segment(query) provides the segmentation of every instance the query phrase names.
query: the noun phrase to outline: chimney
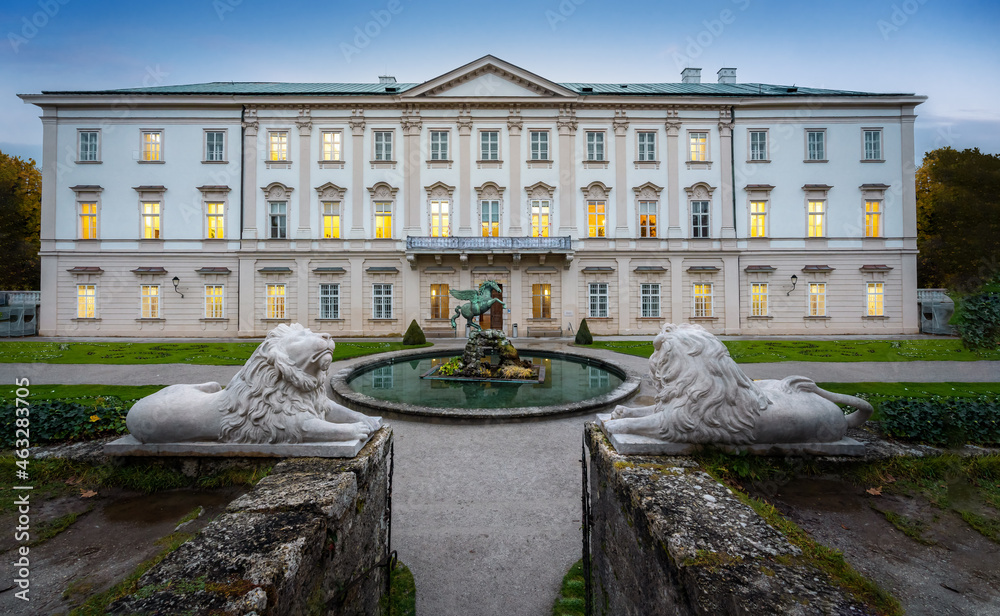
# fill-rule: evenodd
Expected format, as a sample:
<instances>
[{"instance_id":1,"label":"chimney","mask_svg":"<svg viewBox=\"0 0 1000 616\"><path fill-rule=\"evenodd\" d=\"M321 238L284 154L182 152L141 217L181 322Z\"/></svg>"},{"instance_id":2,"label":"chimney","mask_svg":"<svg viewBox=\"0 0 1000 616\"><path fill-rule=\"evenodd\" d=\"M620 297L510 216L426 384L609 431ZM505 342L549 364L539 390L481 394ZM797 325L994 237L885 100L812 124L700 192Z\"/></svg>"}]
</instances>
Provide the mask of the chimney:
<instances>
[{"instance_id":1,"label":"chimney","mask_svg":"<svg viewBox=\"0 0 1000 616\"><path fill-rule=\"evenodd\" d=\"M395 84L397 79L393 76L382 75L384 76L379 76L379 84Z\"/></svg>"},{"instance_id":2,"label":"chimney","mask_svg":"<svg viewBox=\"0 0 1000 616\"><path fill-rule=\"evenodd\" d=\"M736 84L736 68L720 68L717 74L718 76L718 83L723 84Z\"/></svg>"},{"instance_id":3,"label":"chimney","mask_svg":"<svg viewBox=\"0 0 1000 616\"><path fill-rule=\"evenodd\" d=\"M701 69L699 68L685 68L681 74L682 79L682 83L700 83Z\"/></svg>"}]
</instances>

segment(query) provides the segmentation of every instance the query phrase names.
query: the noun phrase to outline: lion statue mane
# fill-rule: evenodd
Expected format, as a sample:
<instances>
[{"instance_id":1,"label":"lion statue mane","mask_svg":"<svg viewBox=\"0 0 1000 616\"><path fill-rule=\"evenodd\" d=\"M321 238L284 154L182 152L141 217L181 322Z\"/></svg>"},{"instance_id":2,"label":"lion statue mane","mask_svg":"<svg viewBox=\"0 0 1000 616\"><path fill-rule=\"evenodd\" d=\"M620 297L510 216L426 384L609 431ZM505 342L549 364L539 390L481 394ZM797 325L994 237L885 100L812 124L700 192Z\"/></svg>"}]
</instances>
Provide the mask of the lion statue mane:
<instances>
[{"instance_id":1,"label":"lion statue mane","mask_svg":"<svg viewBox=\"0 0 1000 616\"><path fill-rule=\"evenodd\" d=\"M649 360L652 380L656 389L655 404L644 407L617 406L603 426L608 433L643 435L669 442L730 444L835 442L843 439L848 428L861 426L872 414L873 407L861 398L829 392L818 387L812 380L802 376L790 376L780 380L753 381L742 372L719 340L699 325L667 323L653 340L654 351ZM846 416L837 403L852 406L858 410Z\"/></svg>"},{"instance_id":2,"label":"lion statue mane","mask_svg":"<svg viewBox=\"0 0 1000 616\"><path fill-rule=\"evenodd\" d=\"M281 324L272 330L224 390L217 382L169 386L136 402L127 414L126 424L131 434L142 443L157 443L199 441L246 443L338 442L367 439L381 424L380 420L348 409L329 398L330 384L327 375L335 345L328 334L314 332L298 324Z\"/></svg>"}]
</instances>

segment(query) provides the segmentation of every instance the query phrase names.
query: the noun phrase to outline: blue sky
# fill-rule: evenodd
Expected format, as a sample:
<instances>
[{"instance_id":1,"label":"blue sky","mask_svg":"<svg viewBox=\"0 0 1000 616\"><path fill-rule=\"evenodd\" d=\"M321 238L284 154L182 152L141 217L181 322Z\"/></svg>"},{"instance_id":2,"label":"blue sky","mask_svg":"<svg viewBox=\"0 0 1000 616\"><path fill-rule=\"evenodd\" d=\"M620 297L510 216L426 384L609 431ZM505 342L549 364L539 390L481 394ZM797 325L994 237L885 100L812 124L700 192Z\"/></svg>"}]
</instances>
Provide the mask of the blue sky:
<instances>
[{"instance_id":1,"label":"blue sky","mask_svg":"<svg viewBox=\"0 0 1000 616\"><path fill-rule=\"evenodd\" d=\"M385 72L404 82L422 82L489 53L557 82L675 82L684 66L703 68L703 80L713 80L719 67L736 67L738 81L773 83L882 92L912 92L930 97L917 111L916 142L918 159L929 149L946 145L1000 153L1000 38L1000 2L964 0L852 0L826 1L708 0L697 2L579 0L485 1L378 0L367 2L212 0L162 2L59 0L4 0L0 16L0 151L23 156L40 156L42 134L38 108L23 104L14 94L50 90L97 89L221 81L312 81L371 82Z\"/></svg>"}]
</instances>

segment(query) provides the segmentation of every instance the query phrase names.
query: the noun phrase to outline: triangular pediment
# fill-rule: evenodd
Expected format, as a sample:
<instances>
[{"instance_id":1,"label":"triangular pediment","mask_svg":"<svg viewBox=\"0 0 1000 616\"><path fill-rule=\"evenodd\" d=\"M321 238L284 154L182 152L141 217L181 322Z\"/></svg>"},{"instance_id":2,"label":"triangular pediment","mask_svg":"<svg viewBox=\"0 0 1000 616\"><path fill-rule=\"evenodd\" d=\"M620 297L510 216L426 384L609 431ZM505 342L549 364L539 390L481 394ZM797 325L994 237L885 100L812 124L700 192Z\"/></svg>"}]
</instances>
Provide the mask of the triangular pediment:
<instances>
[{"instance_id":1,"label":"triangular pediment","mask_svg":"<svg viewBox=\"0 0 1000 616\"><path fill-rule=\"evenodd\" d=\"M405 98L450 97L463 98L478 98L575 97L576 93L558 84L495 57L489 55L407 90L401 97Z\"/></svg>"}]
</instances>

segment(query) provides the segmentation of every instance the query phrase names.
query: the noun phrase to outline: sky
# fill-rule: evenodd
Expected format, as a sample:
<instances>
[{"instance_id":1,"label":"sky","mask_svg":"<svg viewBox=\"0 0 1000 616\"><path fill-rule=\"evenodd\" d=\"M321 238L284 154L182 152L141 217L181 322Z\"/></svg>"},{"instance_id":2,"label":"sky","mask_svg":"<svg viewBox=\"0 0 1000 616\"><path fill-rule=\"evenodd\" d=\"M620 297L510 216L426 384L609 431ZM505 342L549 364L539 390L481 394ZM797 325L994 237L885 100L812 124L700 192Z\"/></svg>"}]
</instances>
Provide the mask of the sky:
<instances>
[{"instance_id":1,"label":"sky","mask_svg":"<svg viewBox=\"0 0 1000 616\"><path fill-rule=\"evenodd\" d=\"M39 159L42 135L39 108L24 104L15 94L55 90L87 90L226 81L374 82L384 73L402 82L423 82L489 53L555 82L677 82L684 67L702 68L702 81L715 81L718 68L737 67L737 81L926 95L915 124L917 164L926 151L945 146L1000 154L1000 4L994 0L710 0L677 2L617 0L454 1L414 0L341 1L179 0L164 2L57 0L4 0L0 13L0 152Z\"/></svg>"}]
</instances>

